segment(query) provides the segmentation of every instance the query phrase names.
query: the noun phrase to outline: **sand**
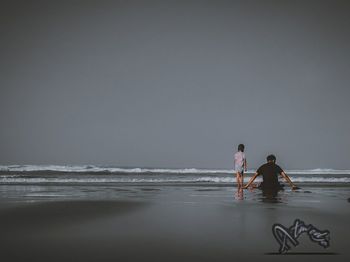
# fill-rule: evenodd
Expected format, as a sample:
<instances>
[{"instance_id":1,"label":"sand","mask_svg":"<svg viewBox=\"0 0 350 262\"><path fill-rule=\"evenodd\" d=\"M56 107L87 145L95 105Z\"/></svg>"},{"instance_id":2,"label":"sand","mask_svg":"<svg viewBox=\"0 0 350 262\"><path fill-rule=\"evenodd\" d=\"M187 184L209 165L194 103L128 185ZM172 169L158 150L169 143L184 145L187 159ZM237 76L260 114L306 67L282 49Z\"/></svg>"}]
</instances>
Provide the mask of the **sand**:
<instances>
[{"instance_id":1,"label":"sand","mask_svg":"<svg viewBox=\"0 0 350 262\"><path fill-rule=\"evenodd\" d=\"M46 186L45 187L11 186L1 186L0 228L1 236L0 245L1 261L235 261L239 260L250 261L264 260L269 261L307 261L311 257L321 261L344 261L350 258L348 246L350 229L348 223L350 216L348 199L350 187L304 187L296 193L288 190L279 193L275 200L264 199L260 190L238 192L236 188L226 186L194 186L130 185L119 185L94 187L90 186ZM300 245L294 248L286 255L277 255L278 245L272 234L272 225L276 222L290 227L296 218L302 219L307 224L311 223L319 229L328 229L331 234L331 246L325 249L314 243L305 235L300 237Z\"/></svg>"}]
</instances>

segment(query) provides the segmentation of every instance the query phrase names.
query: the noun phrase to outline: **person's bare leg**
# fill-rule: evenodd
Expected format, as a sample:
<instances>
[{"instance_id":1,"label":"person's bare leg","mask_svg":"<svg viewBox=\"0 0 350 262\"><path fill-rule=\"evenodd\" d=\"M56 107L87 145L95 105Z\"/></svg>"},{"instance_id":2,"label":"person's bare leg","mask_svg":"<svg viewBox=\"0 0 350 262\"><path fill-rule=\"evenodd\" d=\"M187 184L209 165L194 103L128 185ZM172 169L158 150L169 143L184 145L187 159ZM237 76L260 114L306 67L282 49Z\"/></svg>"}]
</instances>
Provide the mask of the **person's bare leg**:
<instances>
[{"instance_id":1,"label":"person's bare leg","mask_svg":"<svg viewBox=\"0 0 350 262\"><path fill-rule=\"evenodd\" d=\"M236 179L237 187L240 188L241 187L240 178L240 173L238 172L236 172Z\"/></svg>"},{"instance_id":2,"label":"person's bare leg","mask_svg":"<svg viewBox=\"0 0 350 262\"><path fill-rule=\"evenodd\" d=\"M243 187L243 174L241 172L237 172L237 181L238 187Z\"/></svg>"}]
</instances>

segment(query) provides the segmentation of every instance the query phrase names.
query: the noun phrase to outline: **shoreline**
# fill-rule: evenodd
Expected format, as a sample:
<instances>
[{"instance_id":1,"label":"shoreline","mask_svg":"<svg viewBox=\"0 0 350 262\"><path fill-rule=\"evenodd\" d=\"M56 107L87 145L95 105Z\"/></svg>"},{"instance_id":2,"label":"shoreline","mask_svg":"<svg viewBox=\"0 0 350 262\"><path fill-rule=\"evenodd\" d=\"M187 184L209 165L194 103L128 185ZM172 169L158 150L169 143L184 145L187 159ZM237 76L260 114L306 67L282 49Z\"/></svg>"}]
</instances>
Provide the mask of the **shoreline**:
<instances>
[{"instance_id":1,"label":"shoreline","mask_svg":"<svg viewBox=\"0 0 350 262\"><path fill-rule=\"evenodd\" d=\"M9 186L13 185L14 186L19 185L23 186L27 185L50 186L90 186L94 185L103 187L104 186L155 186L155 187L159 186L163 187L164 186L182 186L189 187L198 186L203 187L207 186L220 187L232 187L237 188L236 182L232 183L222 182L223 183L217 182L157 182L31 182L14 182L16 183L10 182L8 183L4 182L0 182L0 186L4 185L5 186ZM314 183L310 182L304 182L302 183L296 182L296 184L301 187L350 187L350 183L343 183L339 182L339 183L318 182ZM285 189L290 189L288 184L284 183L285 185Z\"/></svg>"}]
</instances>

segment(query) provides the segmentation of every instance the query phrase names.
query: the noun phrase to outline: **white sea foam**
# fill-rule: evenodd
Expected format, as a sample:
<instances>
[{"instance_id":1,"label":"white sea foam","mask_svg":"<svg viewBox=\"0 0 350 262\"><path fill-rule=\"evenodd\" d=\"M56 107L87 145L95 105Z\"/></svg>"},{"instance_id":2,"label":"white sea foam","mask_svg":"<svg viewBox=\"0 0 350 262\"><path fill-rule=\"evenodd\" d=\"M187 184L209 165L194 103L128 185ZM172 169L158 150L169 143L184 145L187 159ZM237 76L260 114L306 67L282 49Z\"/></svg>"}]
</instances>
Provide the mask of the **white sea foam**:
<instances>
[{"instance_id":1,"label":"white sea foam","mask_svg":"<svg viewBox=\"0 0 350 262\"><path fill-rule=\"evenodd\" d=\"M76 166L47 165L46 165L0 165L0 171L19 172L53 171L56 172L81 173L90 172L92 173L97 172L120 173L131 173L138 174L149 173L176 174L231 174L235 171L231 169L208 169L188 168L178 169L156 168L138 168L140 167L132 168L108 167L90 165ZM321 169L310 169L306 170L286 170L286 173L291 174L303 174L307 175L320 174L350 174L350 170ZM248 170L247 173L254 173L256 170Z\"/></svg>"},{"instance_id":2,"label":"white sea foam","mask_svg":"<svg viewBox=\"0 0 350 262\"><path fill-rule=\"evenodd\" d=\"M50 178L36 177L16 177L0 176L0 184L30 183L30 184L53 183L121 183L200 183L204 182L213 183L235 183L236 179L233 177L226 177L204 176L196 177L198 176L180 177L159 178L145 177L141 178L129 177L116 177L118 176L110 177L87 177L89 178L81 177L74 177L64 178L54 177ZM291 177L293 182L300 183L350 183L350 177ZM259 177L256 182L262 181ZM250 177L245 178L248 180Z\"/></svg>"}]
</instances>

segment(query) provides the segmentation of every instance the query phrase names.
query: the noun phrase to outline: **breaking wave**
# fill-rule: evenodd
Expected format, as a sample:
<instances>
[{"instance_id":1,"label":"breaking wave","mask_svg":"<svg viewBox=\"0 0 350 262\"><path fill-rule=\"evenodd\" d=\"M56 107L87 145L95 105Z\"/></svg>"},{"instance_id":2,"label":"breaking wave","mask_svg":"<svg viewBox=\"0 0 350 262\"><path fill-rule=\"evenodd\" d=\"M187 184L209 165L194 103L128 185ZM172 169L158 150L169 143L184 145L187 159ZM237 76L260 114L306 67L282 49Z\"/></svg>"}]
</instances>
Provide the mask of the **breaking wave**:
<instances>
[{"instance_id":1,"label":"breaking wave","mask_svg":"<svg viewBox=\"0 0 350 262\"><path fill-rule=\"evenodd\" d=\"M52 165L10 165L6 166L4 165L0 165L0 172L33 172L48 171L70 173L118 173L145 174L189 174L231 174L235 172L231 169L209 169L187 168L178 169L156 168L138 168L140 167L132 168L108 167L90 165L74 166ZM318 169L296 170L286 170L286 173L291 174L302 174L306 175L321 174L346 174L350 175L350 170L321 169L319 167ZM254 173L254 170L248 170L248 174Z\"/></svg>"}]
</instances>

